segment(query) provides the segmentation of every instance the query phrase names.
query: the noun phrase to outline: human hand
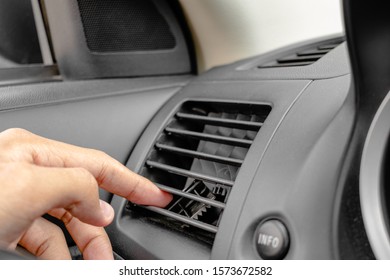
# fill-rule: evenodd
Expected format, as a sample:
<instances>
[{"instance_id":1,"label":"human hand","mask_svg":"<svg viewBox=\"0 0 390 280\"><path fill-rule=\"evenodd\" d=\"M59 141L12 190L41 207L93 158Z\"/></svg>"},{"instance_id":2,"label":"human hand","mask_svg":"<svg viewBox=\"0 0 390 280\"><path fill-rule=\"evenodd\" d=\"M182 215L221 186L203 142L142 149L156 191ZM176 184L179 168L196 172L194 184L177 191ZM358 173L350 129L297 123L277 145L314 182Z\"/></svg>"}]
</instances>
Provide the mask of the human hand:
<instances>
[{"instance_id":1,"label":"human hand","mask_svg":"<svg viewBox=\"0 0 390 280\"><path fill-rule=\"evenodd\" d=\"M10 129L0 133L0 245L9 249L15 249L18 244L41 259L70 259L68 248L61 229L40 216L47 213L63 221L68 231L83 254L84 259L113 259L111 244L103 227L111 223L114 216L114 211L108 203L99 200L98 187L126 198L134 203L152 205L162 207L166 206L172 199L171 195L160 190L148 180L132 172L120 163L102 152L95 150L82 148L44 138L21 129Z\"/></svg>"}]
</instances>

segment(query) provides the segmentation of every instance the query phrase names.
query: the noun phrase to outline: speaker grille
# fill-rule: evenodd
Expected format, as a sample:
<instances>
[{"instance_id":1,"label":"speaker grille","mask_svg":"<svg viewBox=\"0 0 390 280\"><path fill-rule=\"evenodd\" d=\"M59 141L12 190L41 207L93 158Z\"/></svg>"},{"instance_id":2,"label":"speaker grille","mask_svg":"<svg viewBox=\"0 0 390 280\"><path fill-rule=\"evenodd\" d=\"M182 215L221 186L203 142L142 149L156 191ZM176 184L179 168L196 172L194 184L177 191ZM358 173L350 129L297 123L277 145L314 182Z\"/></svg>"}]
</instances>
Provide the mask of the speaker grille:
<instances>
[{"instance_id":1,"label":"speaker grille","mask_svg":"<svg viewBox=\"0 0 390 280\"><path fill-rule=\"evenodd\" d=\"M118 52L141 51L148 51L170 49L176 47L176 42L168 24L153 2L149 0L77 0L88 48L93 52Z\"/></svg>"}]
</instances>

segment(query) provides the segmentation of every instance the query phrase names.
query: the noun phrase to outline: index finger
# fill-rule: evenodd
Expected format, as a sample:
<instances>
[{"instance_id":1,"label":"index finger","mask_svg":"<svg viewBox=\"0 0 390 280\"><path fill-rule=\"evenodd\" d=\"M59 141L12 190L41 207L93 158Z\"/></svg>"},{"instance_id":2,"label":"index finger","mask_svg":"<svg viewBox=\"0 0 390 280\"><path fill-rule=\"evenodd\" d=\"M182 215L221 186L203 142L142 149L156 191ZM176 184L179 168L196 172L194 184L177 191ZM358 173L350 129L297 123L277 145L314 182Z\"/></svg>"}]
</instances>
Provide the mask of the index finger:
<instances>
[{"instance_id":1,"label":"index finger","mask_svg":"<svg viewBox=\"0 0 390 280\"><path fill-rule=\"evenodd\" d=\"M25 142L32 163L42 166L59 167L71 167L69 168L80 167L86 169L95 177L100 187L108 191L123 197L135 203L145 205L152 205L161 207L165 207L172 199L172 195L160 190L149 180L133 172L114 159L103 152L96 150L84 148L44 138L24 130L15 128L12 132L19 135L18 140ZM16 144L20 150L21 145Z\"/></svg>"}]
</instances>

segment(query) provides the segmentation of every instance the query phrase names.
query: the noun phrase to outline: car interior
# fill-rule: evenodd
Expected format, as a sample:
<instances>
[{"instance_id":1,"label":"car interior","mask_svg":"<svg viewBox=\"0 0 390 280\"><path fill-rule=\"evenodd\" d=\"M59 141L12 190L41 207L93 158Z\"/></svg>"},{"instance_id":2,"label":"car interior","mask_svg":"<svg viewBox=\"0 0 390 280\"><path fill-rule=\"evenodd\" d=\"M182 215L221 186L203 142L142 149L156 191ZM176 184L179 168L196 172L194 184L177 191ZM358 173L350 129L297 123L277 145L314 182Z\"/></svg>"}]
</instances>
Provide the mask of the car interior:
<instances>
[{"instance_id":1,"label":"car interior","mask_svg":"<svg viewBox=\"0 0 390 280\"><path fill-rule=\"evenodd\" d=\"M270 37L262 41L262 33L255 28L247 42L245 30L229 28L230 23L237 20L249 29L249 18L241 17L240 11L256 19L256 12L235 0L220 1L168 0L0 0L0 131L17 126L49 138L80 146L101 150L173 195L173 201L165 208L138 205L100 189L100 198L110 203L116 211L114 221L106 229L111 241L116 259L218 259L274 259L278 260L351 259L390 259L389 215L390 193L387 189L389 156L387 141L390 129L390 53L390 20L384 3L373 4L368 1L344 0L339 3L342 8L344 32L314 36L275 48ZM73 241L64 229L73 259L82 258ZM1 259L11 259L10 252L2 252ZM256 39L263 49L254 49Z\"/></svg>"}]
</instances>

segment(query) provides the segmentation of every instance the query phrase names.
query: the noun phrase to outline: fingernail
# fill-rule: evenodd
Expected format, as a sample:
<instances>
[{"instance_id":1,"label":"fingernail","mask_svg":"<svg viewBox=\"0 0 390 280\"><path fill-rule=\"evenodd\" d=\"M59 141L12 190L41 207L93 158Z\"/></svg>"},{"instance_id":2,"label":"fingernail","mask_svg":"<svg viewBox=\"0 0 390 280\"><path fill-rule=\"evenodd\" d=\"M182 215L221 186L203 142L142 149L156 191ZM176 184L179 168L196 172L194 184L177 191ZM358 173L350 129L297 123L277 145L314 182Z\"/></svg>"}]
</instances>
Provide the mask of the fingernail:
<instances>
[{"instance_id":1,"label":"fingernail","mask_svg":"<svg viewBox=\"0 0 390 280\"><path fill-rule=\"evenodd\" d=\"M114 216L114 210L111 205L106 202L102 200L100 200L100 208L104 217L108 220L112 220L112 219Z\"/></svg>"}]
</instances>

